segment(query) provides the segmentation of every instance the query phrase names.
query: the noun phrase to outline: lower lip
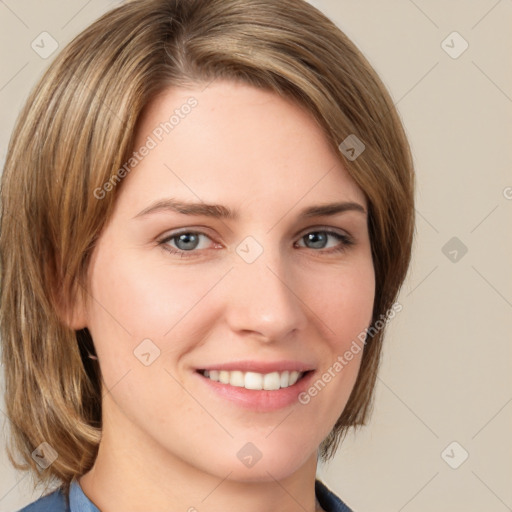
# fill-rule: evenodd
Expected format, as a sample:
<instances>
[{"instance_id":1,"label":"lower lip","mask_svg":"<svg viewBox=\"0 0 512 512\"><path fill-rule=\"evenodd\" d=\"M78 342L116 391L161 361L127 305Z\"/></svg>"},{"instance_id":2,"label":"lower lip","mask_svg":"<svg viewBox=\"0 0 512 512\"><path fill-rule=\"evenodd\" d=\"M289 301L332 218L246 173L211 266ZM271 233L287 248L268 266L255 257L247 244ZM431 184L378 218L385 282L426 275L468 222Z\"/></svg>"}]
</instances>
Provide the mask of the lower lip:
<instances>
[{"instance_id":1,"label":"lower lip","mask_svg":"<svg viewBox=\"0 0 512 512\"><path fill-rule=\"evenodd\" d=\"M218 382L205 377L200 372L195 372L198 377L215 393L241 407L252 410L256 412L270 412L285 408L298 402L298 395L303 392L309 387L315 373L311 371L293 385L286 388L282 388L278 390L252 390Z\"/></svg>"}]
</instances>

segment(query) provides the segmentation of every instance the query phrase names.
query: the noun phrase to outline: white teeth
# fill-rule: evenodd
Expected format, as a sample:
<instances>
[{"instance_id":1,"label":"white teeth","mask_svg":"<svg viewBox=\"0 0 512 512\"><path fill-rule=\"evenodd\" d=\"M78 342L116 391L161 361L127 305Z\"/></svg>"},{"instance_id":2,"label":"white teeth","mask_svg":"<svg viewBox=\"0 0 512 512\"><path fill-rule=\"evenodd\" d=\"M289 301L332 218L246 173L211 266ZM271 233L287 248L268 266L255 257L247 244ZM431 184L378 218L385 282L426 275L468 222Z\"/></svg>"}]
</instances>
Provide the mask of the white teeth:
<instances>
[{"instance_id":1,"label":"white teeth","mask_svg":"<svg viewBox=\"0 0 512 512\"><path fill-rule=\"evenodd\" d=\"M280 376L279 372L274 372L269 374L265 374L263 378L263 388L266 390L275 390L280 389Z\"/></svg>"},{"instance_id":2,"label":"white teeth","mask_svg":"<svg viewBox=\"0 0 512 512\"><path fill-rule=\"evenodd\" d=\"M244 387L245 382L244 381L244 376L243 372L239 371L234 371L230 372L227 373L230 373L230 377L229 384L233 386L240 387Z\"/></svg>"},{"instance_id":3,"label":"white teeth","mask_svg":"<svg viewBox=\"0 0 512 512\"><path fill-rule=\"evenodd\" d=\"M245 389L259 390L263 390L263 375L253 372L245 372L244 385Z\"/></svg>"},{"instance_id":4,"label":"white teeth","mask_svg":"<svg viewBox=\"0 0 512 512\"><path fill-rule=\"evenodd\" d=\"M289 379L289 384L290 386L296 383L299 378L300 373L296 371L292 371L290 374Z\"/></svg>"},{"instance_id":5,"label":"white teeth","mask_svg":"<svg viewBox=\"0 0 512 512\"><path fill-rule=\"evenodd\" d=\"M275 372L264 374L253 372L231 371L225 371L212 370L203 372L204 376L212 380L238 387L244 387L251 390L276 390L294 385L304 374L304 372L292 371Z\"/></svg>"}]
</instances>

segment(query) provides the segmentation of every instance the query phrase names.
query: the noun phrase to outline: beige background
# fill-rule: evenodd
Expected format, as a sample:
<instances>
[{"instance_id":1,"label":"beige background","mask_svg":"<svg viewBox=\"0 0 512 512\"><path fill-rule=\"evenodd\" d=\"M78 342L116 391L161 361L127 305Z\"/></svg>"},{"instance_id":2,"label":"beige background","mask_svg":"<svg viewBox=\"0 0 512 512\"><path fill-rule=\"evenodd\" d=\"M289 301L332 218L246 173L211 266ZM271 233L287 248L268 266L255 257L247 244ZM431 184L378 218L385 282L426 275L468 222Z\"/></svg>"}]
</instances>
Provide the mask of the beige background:
<instances>
[{"instance_id":1,"label":"beige background","mask_svg":"<svg viewBox=\"0 0 512 512\"><path fill-rule=\"evenodd\" d=\"M333 462L319 470L320 477L357 512L512 511L512 349L510 327L512 308L512 221L511 127L512 123L512 70L510 63L512 40L512 1L392 0L311 0L313 4L326 12L366 54L389 88L400 110L412 145L417 171L417 233L413 266L399 299L404 308L392 322L387 337L371 424L348 438ZM41 1L31 0L4 0L0 2L0 104L1 108L0 159L4 161L7 141L16 116L30 89L53 55L44 61L30 46L41 32L48 31L61 47L115 2L103 0ZM0 454L0 511L14 511L39 496L29 492L28 477L11 469L2 447ZM455 30L470 46L457 58L450 57L441 44ZM453 54L463 48L464 41L451 35L443 46ZM470 457L456 469L461 460L466 450ZM454 236L454 246L443 247ZM461 243L468 248L462 256Z\"/></svg>"}]
</instances>

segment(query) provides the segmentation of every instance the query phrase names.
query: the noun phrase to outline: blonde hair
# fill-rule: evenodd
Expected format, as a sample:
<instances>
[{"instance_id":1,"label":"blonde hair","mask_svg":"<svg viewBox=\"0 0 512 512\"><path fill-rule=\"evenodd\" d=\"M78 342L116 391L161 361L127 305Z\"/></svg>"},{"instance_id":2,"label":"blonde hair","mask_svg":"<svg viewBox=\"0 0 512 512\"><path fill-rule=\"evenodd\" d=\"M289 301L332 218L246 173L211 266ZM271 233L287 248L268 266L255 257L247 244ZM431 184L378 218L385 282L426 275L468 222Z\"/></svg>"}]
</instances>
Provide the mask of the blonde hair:
<instances>
[{"instance_id":1,"label":"blonde hair","mask_svg":"<svg viewBox=\"0 0 512 512\"><path fill-rule=\"evenodd\" d=\"M86 295L86 276L92 250L112 212L121 183L99 201L93 192L112 179L130 156L140 114L151 99L165 88L209 82L217 78L238 80L291 98L311 111L335 150L351 134L364 142L365 150L354 160L339 152L341 162L368 198L368 222L376 280L373 323L390 310L404 281L410 261L414 224L414 188L413 165L406 137L392 100L373 69L351 41L328 18L303 0L134 0L107 13L79 35L60 53L32 92L18 120L11 139L1 185L0 265L1 269L0 329L5 380L5 403L12 430L8 455L16 469L30 470L40 483L58 479L67 493L72 479L89 471L95 459L101 435L101 393L99 365L87 355L96 353L88 330L73 331L57 312L79 294ZM365 424L370 409L384 333L383 327L366 336L359 374L347 405L319 451L322 461L331 458L349 427ZM58 448L58 458L42 472L30 454L43 440Z\"/></svg>"}]
</instances>

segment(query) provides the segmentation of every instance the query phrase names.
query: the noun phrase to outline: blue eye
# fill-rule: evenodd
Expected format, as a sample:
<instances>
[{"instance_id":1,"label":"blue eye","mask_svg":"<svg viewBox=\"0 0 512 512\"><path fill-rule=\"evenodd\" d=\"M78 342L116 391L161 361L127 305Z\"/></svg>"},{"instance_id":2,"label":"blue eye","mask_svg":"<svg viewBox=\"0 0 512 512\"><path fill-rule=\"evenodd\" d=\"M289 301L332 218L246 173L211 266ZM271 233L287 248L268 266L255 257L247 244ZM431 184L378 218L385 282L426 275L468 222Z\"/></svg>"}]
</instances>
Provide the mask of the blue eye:
<instances>
[{"instance_id":1,"label":"blue eye","mask_svg":"<svg viewBox=\"0 0 512 512\"><path fill-rule=\"evenodd\" d=\"M186 251L196 249L199 241L200 234L196 233L183 233L172 238L172 240L176 240L176 244L180 250L184 250Z\"/></svg>"},{"instance_id":2,"label":"blue eye","mask_svg":"<svg viewBox=\"0 0 512 512\"><path fill-rule=\"evenodd\" d=\"M300 238L306 243L308 248L315 249L325 249L328 242L329 238L333 238L339 242L343 242L330 250L325 252L336 252L344 250L355 242L347 235L328 230L318 230L309 232Z\"/></svg>"},{"instance_id":3,"label":"blue eye","mask_svg":"<svg viewBox=\"0 0 512 512\"><path fill-rule=\"evenodd\" d=\"M304 247L307 249L312 249L316 252L325 253L334 253L346 250L350 246L354 244L353 239L348 235L333 231L324 229L319 229L315 231L311 231L302 236L298 241L304 241L305 245L293 245L296 247ZM161 247L169 253L179 255L182 257L192 257L199 256L200 251L209 247L200 247L201 237L211 241L210 237L204 233L193 231L187 231L169 235L158 243ZM328 247L330 239L338 243Z\"/></svg>"},{"instance_id":4,"label":"blue eye","mask_svg":"<svg viewBox=\"0 0 512 512\"><path fill-rule=\"evenodd\" d=\"M159 243L164 249L173 254L178 254L187 257L189 252L194 252L198 247L200 241L200 237L204 237L209 239L209 237L203 233L190 231L188 232L183 232L166 237L165 239L159 242ZM172 241L175 245L175 247L168 244Z\"/></svg>"}]
</instances>

